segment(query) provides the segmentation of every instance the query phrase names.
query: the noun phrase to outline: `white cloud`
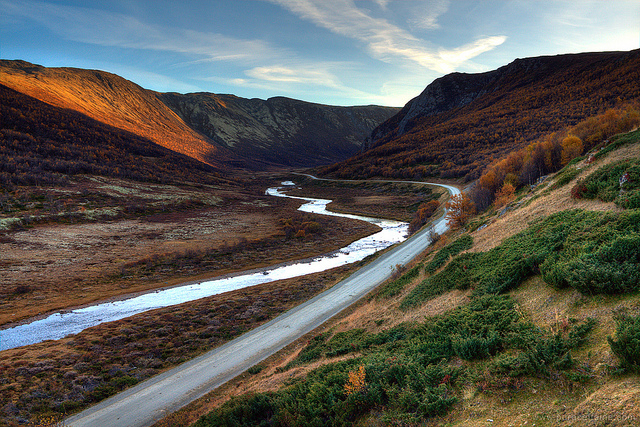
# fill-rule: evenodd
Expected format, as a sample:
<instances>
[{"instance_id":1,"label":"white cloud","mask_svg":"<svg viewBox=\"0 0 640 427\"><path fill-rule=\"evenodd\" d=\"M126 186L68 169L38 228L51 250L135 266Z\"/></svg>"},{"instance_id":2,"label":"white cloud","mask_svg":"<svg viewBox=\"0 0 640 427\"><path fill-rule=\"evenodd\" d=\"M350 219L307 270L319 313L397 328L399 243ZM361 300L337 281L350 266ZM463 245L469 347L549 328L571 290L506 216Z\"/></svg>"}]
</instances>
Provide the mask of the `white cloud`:
<instances>
[{"instance_id":1,"label":"white cloud","mask_svg":"<svg viewBox=\"0 0 640 427\"><path fill-rule=\"evenodd\" d=\"M414 18L409 20L409 24L416 28L426 30L432 30L439 29L441 25L437 22L439 17L448 11L449 5L449 0L433 0L427 5L414 8Z\"/></svg>"},{"instance_id":2,"label":"white cloud","mask_svg":"<svg viewBox=\"0 0 640 427\"><path fill-rule=\"evenodd\" d=\"M336 88L341 86L335 76L325 70L318 69L317 64L309 68L302 67L294 68L280 65L276 66L266 66L256 67L245 72L249 76L261 80L272 82L291 83L309 85L317 85Z\"/></svg>"},{"instance_id":3,"label":"white cloud","mask_svg":"<svg viewBox=\"0 0 640 427\"><path fill-rule=\"evenodd\" d=\"M449 72L467 60L496 47L507 39L503 36L486 37L451 50L433 48L429 42L416 38L407 31L383 19L371 17L357 7L352 0L268 0L289 10L295 14L335 33L363 42L372 56L387 63L399 59L416 63L424 67L441 72ZM437 17L448 8L446 3L438 1L432 14L428 16L423 24L435 28Z\"/></svg>"}]
</instances>

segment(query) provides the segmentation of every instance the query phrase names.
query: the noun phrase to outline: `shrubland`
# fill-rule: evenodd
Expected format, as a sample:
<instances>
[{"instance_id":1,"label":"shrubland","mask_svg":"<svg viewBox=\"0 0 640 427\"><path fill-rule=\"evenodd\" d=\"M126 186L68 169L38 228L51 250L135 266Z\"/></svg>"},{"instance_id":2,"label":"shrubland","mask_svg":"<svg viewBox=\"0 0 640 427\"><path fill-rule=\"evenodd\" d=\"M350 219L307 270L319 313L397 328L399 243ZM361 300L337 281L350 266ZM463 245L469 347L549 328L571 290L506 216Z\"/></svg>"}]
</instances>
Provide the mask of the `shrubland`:
<instances>
[{"instance_id":1,"label":"shrubland","mask_svg":"<svg viewBox=\"0 0 640 427\"><path fill-rule=\"evenodd\" d=\"M594 159L585 158L569 163L556 175L530 191L520 189L506 211L482 213L483 231L463 227L441 238L433 249L409 268L397 274L362 305L363 315L357 312L310 338L295 357L264 374L291 378L278 387L234 397L197 421L197 426L254 425L477 425L490 419L498 425L598 425L598 419L615 426L633 425L640 416L633 403L640 394L638 371L640 264L640 209L618 202L620 195L633 197L637 180L634 169L639 157L640 133L634 132L611 138L611 144ZM475 240L520 215L533 219L484 251ZM464 292L470 300L443 314L428 315L429 303L454 292ZM571 199L571 186L577 183L596 190ZM623 146L634 155L620 161L607 158ZM596 204L583 202L588 196L604 200ZM620 186L619 177L628 172L629 180ZM606 402L614 389L616 402ZM304 375L294 374L305 365ZM548 211L537 208L546 202Z\"/></svg>"}]
</instances>

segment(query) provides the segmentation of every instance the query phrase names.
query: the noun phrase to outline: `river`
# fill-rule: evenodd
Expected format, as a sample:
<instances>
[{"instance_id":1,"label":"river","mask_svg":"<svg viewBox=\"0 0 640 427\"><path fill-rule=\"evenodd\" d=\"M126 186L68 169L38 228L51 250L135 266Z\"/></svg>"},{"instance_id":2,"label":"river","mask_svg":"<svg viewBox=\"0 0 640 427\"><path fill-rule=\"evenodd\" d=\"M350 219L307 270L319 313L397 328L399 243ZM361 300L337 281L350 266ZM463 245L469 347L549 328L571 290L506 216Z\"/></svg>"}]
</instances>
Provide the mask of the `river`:
<instances>
[{"instance_id":1,"label":"river","mask_svg":"<svg viewBox=\"0 0 640 427\"><path fill-rule=\"evenodd\" d=\"M118 320L151 310L183 303L226 292L260 284L311 274L359 261L379 251L401 242L407 238L408 223L332 212L325 209L331 200L289 196L284 192L287 187L293 187L295 183L288 181L282 183L282 187L267 189L266 194L276 197L289 197L306 201L298 210L306 212L343 217L366 221L379 226L381 231L356 241L338 251L306 260L276 266L257 272L236 274L232 276L154 291L126 299L98 304L68 311L54 313L45 318L0 331L0 351L41 342L47 340L54 340L78 333L87 328L103 323Z\"/></svg>"}]
</instances>

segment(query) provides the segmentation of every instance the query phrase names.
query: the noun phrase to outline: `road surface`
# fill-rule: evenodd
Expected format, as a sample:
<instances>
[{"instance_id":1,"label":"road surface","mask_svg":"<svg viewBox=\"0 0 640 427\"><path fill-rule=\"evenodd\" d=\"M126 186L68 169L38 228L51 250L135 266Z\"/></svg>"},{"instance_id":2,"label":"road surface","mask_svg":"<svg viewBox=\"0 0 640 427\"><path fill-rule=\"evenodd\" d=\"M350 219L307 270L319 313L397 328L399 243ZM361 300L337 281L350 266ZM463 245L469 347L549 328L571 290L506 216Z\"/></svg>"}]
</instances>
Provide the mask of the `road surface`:
<instances>
[{"instance_id":1,"label":"road surface","mask_svg":"<svg viewBox=\"0 0 640 427\"><path fill-rule=\"evenodd\" d=\"M207 353L137 385L67 419L65 425L76 427L146 427L222 385L324 323L332 317L351 305L389 278L397 265L405 265L429 246L428 230L424 229L376 259L333 287L263 325ZM440 234L446 230L446 224L443 216L434 225L434 230ZM461 192L453 186L435 184L444 187L453 195Z\"/></svg>"}]
</instances>

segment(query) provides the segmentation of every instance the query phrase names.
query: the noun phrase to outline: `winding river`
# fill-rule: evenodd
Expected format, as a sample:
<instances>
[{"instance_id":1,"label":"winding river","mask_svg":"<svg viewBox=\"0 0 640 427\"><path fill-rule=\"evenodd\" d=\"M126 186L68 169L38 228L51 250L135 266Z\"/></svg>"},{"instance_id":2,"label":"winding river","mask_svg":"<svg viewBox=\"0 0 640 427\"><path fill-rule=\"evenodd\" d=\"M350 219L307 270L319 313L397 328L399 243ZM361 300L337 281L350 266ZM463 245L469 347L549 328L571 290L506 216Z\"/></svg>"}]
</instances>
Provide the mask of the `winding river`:
<instances>
[{"instance_id":1,"label":"winding river","mask_svg":"<svg viewBox=\"0 0 640 427\"><path fill-rule=\"evenodd\" d=\"M273 281L287 279L318 272L355 262L397 243L404 241L407 237L408 224L402 222L331 212L325 208L332 200L289 196L284 192L286 188L294 186L293 181L282 182L283 187L269 188L265 194L277 197L289 197L307 201L298 209L305 212L343 217L366 221L379 226L381 231L357 241L335 252L307 260L275 266L260 272L244 273L223 278L159 290L123 300L102 303L69 311L55 313L45 318L0 331L0 351L41 342L47 340L54 340L78 333L87 328L103 323L122 319L142 312L183 303L226 292Z\"/></svg>"}]
</instances>

